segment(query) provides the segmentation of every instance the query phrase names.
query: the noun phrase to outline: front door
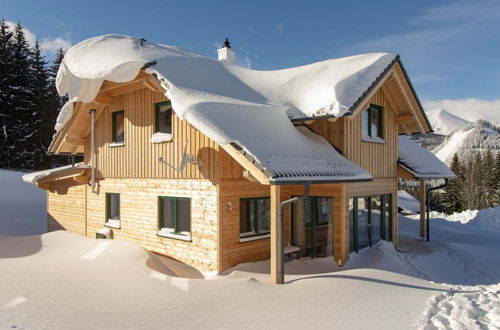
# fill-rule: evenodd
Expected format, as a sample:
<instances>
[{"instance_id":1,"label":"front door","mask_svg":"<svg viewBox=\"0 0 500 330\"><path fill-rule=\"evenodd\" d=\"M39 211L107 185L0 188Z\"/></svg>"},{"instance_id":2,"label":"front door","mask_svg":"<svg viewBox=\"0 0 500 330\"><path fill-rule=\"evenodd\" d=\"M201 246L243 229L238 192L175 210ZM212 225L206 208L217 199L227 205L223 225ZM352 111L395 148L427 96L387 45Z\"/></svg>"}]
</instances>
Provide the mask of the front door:
<instances>
[{"instance_id":1,"label":"front door","mask_svg":"<svg viewBox=\"0 0 500 330\"><path fill-rule=\"evenodd\" d=\"M314 258L332 255L333 251L333 198L329 197L319 197L313 196L299 201L292 205L291 232L291 244L301 249L301 256Z\"/></svg>"}]
</instances>

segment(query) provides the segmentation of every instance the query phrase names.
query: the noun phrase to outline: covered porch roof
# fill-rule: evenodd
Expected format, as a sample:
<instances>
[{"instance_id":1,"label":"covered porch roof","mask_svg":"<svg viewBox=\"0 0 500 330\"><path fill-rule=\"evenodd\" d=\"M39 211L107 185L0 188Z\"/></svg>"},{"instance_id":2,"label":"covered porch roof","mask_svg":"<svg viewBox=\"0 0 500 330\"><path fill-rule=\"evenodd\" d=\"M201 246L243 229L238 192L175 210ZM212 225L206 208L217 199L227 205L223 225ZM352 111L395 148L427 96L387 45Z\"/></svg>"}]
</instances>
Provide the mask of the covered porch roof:
<instances>
[{"instance_id":1,"label":"covered porch roof","mask_svg":"<svg viewBox=\"0 0 500 330\"><path fill-rule=\"evenodd\" d=\"M456 177L454 173L438 158L431 152L422 147L412 140L407 136L402 135L399 136L398 153L398 158L399 176L408 179L447 179Z\"/></svg>"}]
</instances>

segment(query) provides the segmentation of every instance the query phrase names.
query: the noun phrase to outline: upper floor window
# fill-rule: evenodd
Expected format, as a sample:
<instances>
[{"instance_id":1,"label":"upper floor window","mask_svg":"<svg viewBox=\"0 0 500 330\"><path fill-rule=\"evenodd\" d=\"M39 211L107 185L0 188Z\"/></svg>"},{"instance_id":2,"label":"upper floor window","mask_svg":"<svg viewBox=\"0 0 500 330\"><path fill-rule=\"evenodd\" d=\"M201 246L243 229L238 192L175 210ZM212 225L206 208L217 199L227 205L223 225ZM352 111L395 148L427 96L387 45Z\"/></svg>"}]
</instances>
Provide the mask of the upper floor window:
<instances>
[{"instance_id":1,"label":"upper floor window","mask_svg":"<svg viewBox=\"0 0 500 330\"><path fill-rule=\"evenodd\" d=\"M165 102L155 104L155 132L166 133L172 134L172 109L170 100Z\"/></svg>"},{"instance_id":2,"label":"upper floor window","mask_svg":"<svg viewBox=\"0 0 500 330\"><path fill-rule=\"evenodd\" d=\"M123 144L124 142L124 112L123 110L121 111L117 111L112 113L112 142L118 144Z\"/></svg>"},{"instance_id":3,"label":"upper floor window","mask_svg":"<svg viewBox=\"0 0 500 330\"><path fill-rule=\"evenodd\" d=\"M366 110L362 112L362 130L363 138L383 138L382 123L382 115L383 109L381 106L370 104L370 107Z\"/></svg>"},{"instance_id":4,"label":"upper floor window","mask_svg":"<svg viewBox=\"0 0 500 330\"><path fill-rule=\"evenodd\" d=\"M170 141L172 140L172 109L170 100L165 102L155 103L155 119L154 134L151 139L151 143L158 143Z\"/></svg>"}]
</instances>

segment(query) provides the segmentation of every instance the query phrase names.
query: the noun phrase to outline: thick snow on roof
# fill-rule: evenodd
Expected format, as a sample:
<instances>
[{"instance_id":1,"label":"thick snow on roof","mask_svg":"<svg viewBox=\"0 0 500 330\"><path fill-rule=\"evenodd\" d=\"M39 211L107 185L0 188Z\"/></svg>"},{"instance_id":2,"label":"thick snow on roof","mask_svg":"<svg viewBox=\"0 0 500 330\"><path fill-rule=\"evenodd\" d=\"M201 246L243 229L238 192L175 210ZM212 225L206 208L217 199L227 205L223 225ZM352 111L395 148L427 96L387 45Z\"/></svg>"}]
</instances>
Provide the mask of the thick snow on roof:
<instances>
[{"instance_id":1,"label":"thick snow on roof","mask_svg":"<svg viewBox=\"0 0 500 330\"><path fill-rule=\"evenodd\" d=\"M402 134L399 138L399 146L398 163L402 166L417 178L451 178L455 177L454 173L438 158L431 152L422 147L407 137Z\"/></svg>"},{"instance_id":2,"label":"thick snow on roof","mask_svg":"<svg viewBox=\"0 0 500 330\"><path fill-rule=\"evenodd\" d=\"M396 58L395 54L373 53L320 62L295 68L272 71L257 71L217 61L176 47L151 43L137 38L120 35L105 35L86 40L72 47L65 56L57 77L57 87L60 94L68 93L71 102L91 102L96 98L103 81L124 82L132 80L147 63L156 62L147 68L146 72L156 75L165 89L165 94L172 102L173 109L180 118L184 119L221 145L235 142L252 155L269 171L276 173L292 169L296 172L330 173L335 166L337 177L354 177L361 179L372 178L367 172L341 156L323 139L319 139L296 129L290 122L290 118L302 118L323 115L343 116L377 78ZM62 112L58 121L60 129L70 116Z\"/></svg>"},{"instance_id":3,"label":"thick snow on roof","mask_svg":"<svg viewBox=\"0 0 500 330\"><path fill-rule=\"evenodd\" d=\"M75 169L84 169L90 167L86 165L83 164L85 163L79 162L81 163L76 163L75 166L71 165L64 166L45 170L30 173L22 176L23 181L29 183L35 183L41 179L52 174L63 172Z\"/></svg>"}]
</instances>

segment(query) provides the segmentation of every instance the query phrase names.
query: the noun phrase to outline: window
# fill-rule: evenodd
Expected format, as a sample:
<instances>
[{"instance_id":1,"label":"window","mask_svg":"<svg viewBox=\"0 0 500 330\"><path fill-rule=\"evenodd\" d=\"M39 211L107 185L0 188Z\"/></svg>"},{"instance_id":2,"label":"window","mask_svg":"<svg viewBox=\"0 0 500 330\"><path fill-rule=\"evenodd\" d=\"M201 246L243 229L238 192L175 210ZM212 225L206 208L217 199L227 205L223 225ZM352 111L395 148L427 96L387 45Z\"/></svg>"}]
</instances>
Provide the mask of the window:
<instances>
[{"instance_id":1,"label":"window","mask_svg":"<svg viewBox=\"0 0 500 330\"><path fill-rule=\"evenodd\" d=\"M161 133L172 134L172 109L170 100L165 102L157 103L155 105L155 133Z\"/></svg>"},{"instance_id":2,"label":"window","mask_svg":"<svg viewBox=\"0 0 500 330\"><path fill-rule=\"evenodd\" d=\"M299 199L296 203L292 203L291 210L291 244L300 249L299 254L304 257L309 257L313 258L320 257L325 257L333 254L333 206L334 200L330 197L310 196L304 199Z\"/></svg>"},{"instance_id":3,"label":"window","mask_svg":"<svg viewBox=\"0 0 500 330\"><path fill-rule=\"evenodd\" d=\"M382 107L370 103L370 107L366 110L362 112L362 130L363 138L378 138L383 139L382 126Z\"/></svg>"},{"instance_id":4,"label":"window","mask_svg":"<svg viewBox=\"0 0 500 330\"><path fill-rule=\"evenodd\" d=\"M172 238L176 238L184 240L190 240L191 238L190 234L191 228L191 202L190 198L174 197L165 197L161 196L159 199L159 230L158 235Z\"/></svg>"},{"instance_id":5,"label":"window","mask_svg":"<svg viewBox=\"0 0 500 330\"><path fill-rule=\"evenodd\" d=\"M379 195L349 198L349 204L350 242L349 246L351 251L359 252L357 250L373 245L381 239L391 241L392 239L391 231L392 223L392 194L387 194L383 195Z\"/></svg>"},{"instance_id":6,"label":"window","mask_svg":"<svg viewBox=\"0 0 500 330\"><path fill-rule=\"evenodd\" d=\"M106 221L105 225L109 227L116 228L120 228L120 194L116 193L106 193Z\"/></svg>"},{"instance_id":7,"label":"window","mask_svg":"<svg viewBox=\"0 0 500 330\"><path fill-rule=\"evenodd\" d=\"M245 198L240 200L240 237L243 238L249 237L269 234L270 230L270 201L269 197L263 197L259 198Z\"/></svg>"},{"instance_id":8,"label":"window","mask_svg":"<svg viewBox=\"0 0 500 330\"><path fill-rule=\"evenodd\" d=\"M112 140L113 144L123 144L124 142L124 111L118 111L112 113Z\"/></svg>"}]
</instances>

